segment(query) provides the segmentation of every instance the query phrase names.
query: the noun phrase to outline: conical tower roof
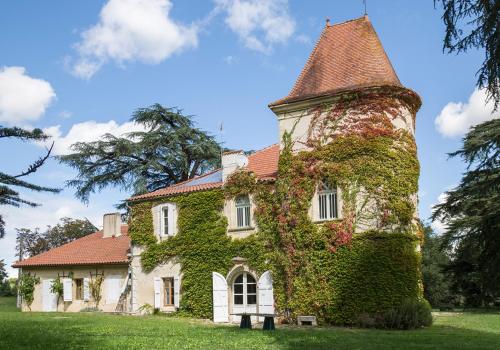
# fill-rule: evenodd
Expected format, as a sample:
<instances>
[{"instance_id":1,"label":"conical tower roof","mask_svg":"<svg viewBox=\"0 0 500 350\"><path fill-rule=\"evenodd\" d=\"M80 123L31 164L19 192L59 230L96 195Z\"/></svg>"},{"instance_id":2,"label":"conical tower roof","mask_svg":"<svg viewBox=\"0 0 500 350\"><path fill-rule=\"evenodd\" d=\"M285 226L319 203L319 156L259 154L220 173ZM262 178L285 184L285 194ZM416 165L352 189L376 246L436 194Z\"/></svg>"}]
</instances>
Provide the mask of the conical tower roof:
<instances>
[{"instance_id":1,"label":"conical tower roof","mask_svg":"<svg viewBox=\"0 0 500 350\"><path fill-rule=\"evenodd\" d=\"M270 107L282 104L359 88L377 86L395 86L402 87L398 77L367 15L360 18L333 25L327 23L314 49L289 95L282 99L271 103Z\"/></svg>"}]
</instances>

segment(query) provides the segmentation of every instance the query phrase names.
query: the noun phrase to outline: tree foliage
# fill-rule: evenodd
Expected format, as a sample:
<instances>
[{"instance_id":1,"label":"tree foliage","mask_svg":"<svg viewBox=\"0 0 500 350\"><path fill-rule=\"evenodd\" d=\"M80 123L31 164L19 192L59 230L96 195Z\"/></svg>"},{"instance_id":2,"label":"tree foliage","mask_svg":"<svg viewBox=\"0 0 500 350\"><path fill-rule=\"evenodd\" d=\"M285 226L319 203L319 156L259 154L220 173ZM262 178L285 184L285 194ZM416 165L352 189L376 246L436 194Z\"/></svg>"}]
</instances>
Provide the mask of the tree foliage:
<instances>
[{"instance_id":1,"label":"tree foliage","mask_svg":"<svg viewBox=\"0 0 500 350\"><path fill-rule=\"evenodd\" d=\"M443 238L435 233L429 225L423 226L424 234L424 242L422 250L422 275L424 290L424 298L434 307L448 306L455 300L450 290L451 284L450 278L446 271L447 268L450 263L450 258L446 251L442 249L442 244Z\"/></svg>"},{"instance_id":2,"label":"tree foliage","mask_svg":"<svg viewBox=\"0 0 500 350\"><path fill-rule=\"evenodd\" d=\"M20 278L19 283L19 292L24 302L31 312L31 305L34 301L34 297L35 285L40 283L40 278L33 274L27 273L23 273Z\"/></svg>"},{"instance_id":3,"label":"tree foliage","mask_svg":"<svg viewBox=\"0 0 500 350\"><path fill-rule=\"evenodd\" d=\"M85 236L98 230L89 220L85 219L62 218L58 224L52 227L48 226L46 230L42 232L38 229L17 228L17 248L19 251L19 245L22 239L23 255L29 257L39 254Z\"/></svg>"},{"instance_id":4,"label":"tree foliage","mask_svg":"<svg viewBox=\"0 0 500 350\"><path fill-rule=\"evenodd\" d=\"M443 49L449 52L454 52L459 53L468 51L470 49L485 49L485 58L477 73L478 78L477 83L478 87L488 89L489 97L494 100L496 109L500 101L500 1L496 0L434 0L434 4L441 3L444 11L442 18L446 27Z\"/></svg>"},{"instance_id":5,"label":"tree foliage","mask_svg":"<svg viewBox=\"0 0 500 350\"><path fill-rule=\"evenodd\" d=\"M51 192L56 193L60 191L59 189L51 188L33 184L22 179L36 172L47 160L50 156L53 144L47 151L45 155L41 157L28 166L25 170L15 175L11 175L0 171L0 205L9 205L17 207L21 205L38 206L39 204L23 199L15 188L24 188L38 192ZM16 127L8 128L0 125L0 139L5 139L12 138L24 141L43 141L47 140L48 136L44 134L42 130L36 129L29 131ZM0 214L0 239L5 235L5 222Z\"/></svg>"},{"instance_id":6,"label":"tree foliage","mask_svg":"<svg viewBox=\"0 0 500 350\"><path fill-rule=\"evenodd\" d=\"M446 223L446 231L443 237L443 244L453 252L453 260L452 269L456 279L462 280L466 271L473 272L479 281L478 285L481 290L479 298L483 298L478 304L484 304L500 287L500 138L500 120L496 119L481 124L475 127L464 137L463 148L449 155L453 157L460 156L468 165L467 170L463 176L459 185L451 191L446 192L446 199L442 204L436 205L432 216L434 220L441 219Z\"/></svg>"},{"instance_id":7,"label":"tree foliage","mask_svg":"<svg viewBox=\"0 0 500 350\"><path fill-rule=\"evenodd\" d=\"M191 116L184 115L180 109L163 107L159 103L147 108L138 109L132 116L131 121L143 127L144 131L137 131L129 133L123 137L118 137L108 134L104 135L101 140L93 142L82 142L74 144L71 149L73 153L59 157L61 162L74 168L78 171L78 176L67 184L77 189L76 196L87 202L91 193L109 186L113 186L132 191L135 195L156 190L191 178L214 168L220 160L220 148L213 136L209 135L204 131L195 127Z\"/></svg>"}]
</instances>

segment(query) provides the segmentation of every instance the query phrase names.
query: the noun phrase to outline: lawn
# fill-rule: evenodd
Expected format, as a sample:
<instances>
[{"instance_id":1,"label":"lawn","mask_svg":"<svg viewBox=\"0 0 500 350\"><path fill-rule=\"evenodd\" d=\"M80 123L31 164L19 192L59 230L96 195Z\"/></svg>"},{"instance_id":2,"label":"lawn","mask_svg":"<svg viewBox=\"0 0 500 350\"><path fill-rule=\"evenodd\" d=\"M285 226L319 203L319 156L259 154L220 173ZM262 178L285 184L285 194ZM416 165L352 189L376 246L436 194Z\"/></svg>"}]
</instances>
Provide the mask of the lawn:
<instances>
[{"instance_id":1,"label":"lawn","mask_svg":"<svg viewBox=\"0 0 500 350\"><path fill-rule=\"evenodd\" d=\"M235 326L217 326L207 321L156 316L143 317L110 315L93 313L22 313L16 310L14 298L0 298L0 349L142 349L297 349L451 349L455 350L462 349L500 349L500 313L445 313L436 315L434 324L431 328L412 331L390 331L367 329L335 328L314 328L280 327L274 332L264 332L259 329L249 330L241 330Z\"/></svg>"}]
</instances>

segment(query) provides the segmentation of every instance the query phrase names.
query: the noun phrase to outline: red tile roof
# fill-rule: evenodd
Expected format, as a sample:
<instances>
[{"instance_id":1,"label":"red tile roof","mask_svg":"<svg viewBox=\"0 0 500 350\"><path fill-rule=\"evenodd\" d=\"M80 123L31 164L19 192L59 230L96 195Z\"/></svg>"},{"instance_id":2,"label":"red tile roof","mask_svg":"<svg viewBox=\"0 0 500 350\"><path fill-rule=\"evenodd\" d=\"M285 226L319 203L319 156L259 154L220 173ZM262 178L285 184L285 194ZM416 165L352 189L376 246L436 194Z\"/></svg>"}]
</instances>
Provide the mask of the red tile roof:
<instances>
[{"instance_id":1,"label":"red tile roof","mask_svg":"<svg viewBox=\"0 0 500 350\"><path fill-rule=\"evenodd\" d=\"M132 201L151 198L167 196L177 194L193 192L211 189L215 188L219 188L223 185L222 181L211 182L194 185L188 185L195 180L199 180L209 176L221 170L219 169L215 170L215 171L178 183L165 188L159 189L155 191L132 197L128 200Z\"/></svg>"},{"instance_id":2,"label":"red tile roof","mask_svg":"<svg viewBox=\"0 0 500 350\"><path fill-rule=\"evenodd\" d=\"M282 104L363 87L384 86L402 86L367 15L357 19L333 25L327 24L301 73L289 95L282 99L271 103L270 107Z\"/></svg>"},{"instance_id":3,"label":"red tile roof","mask_svg":"<svg viewBox=\"0 0 500 350\"><path fill-rule=\"evenodd\" d=\"M252 154L248 157L248 164L247 168L254 173L260 179L271 179L276 178L278 167L279 156L280 152L280 148L279 144L274 144L256 152Z\"/></svg>"},{"instance_id":4,"label":"red tile roof","mask_svg":"<svg viewBox=\"0 0 500 350\"><path fill-rule=\"evenodd\" d=\"M61 266L76 265L93 265L116 264L128 264L128 259L127 255L130 247L130 239L128 235L128 225L122 225L121 230L122 235L117 237L111 237L103 238L103 232L99 231L48 251L13 264L13 267Z\"/></svg>"},{"instance_id":5,"label":"red tile roof","mask_svg":"<svg viewBox=\"0 0 500 350\"><path fill-rule=\"evenodd\" d=\"M216 188L220 188L223 186L221 169L218 169L211 172L177 184L148 193L136 196L129 199L131 201L160 197L184 193L194 192ZM274 144L256 152L248 156L248 164L247 169L255 173L258 178L263 180L274 179L277 173L280 148L278 144ZM210 181L210 179L215 179L215 175L219 175L220 172L220 180L216 180Z\"/></svg>"}]
</instances>

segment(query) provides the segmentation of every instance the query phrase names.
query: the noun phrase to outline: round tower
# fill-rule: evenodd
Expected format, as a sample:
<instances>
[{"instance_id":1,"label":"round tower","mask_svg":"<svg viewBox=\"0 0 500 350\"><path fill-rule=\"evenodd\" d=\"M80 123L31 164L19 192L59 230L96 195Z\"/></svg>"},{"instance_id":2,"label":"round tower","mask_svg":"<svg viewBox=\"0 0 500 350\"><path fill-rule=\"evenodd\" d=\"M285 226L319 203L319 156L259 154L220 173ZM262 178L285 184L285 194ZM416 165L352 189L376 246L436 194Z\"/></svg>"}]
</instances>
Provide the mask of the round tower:
<instances>
[{"instance_id":1,"label":"round tower","mask_svg":"<svg viewBox=\"0 0 500 350\"><path fill-rule=\"evenodd\" d=\"M279 245L285 252L277 262L281 267L276 269L283 279L282 308L291 310L292 315L315 314L325 322L351 324L357 323L362 315L375 318L396 307L407 300L417 302L422 298L419 268L419 228L417 208L417 197L419 170L415 140L415 116L421 104L420 97L413 91L402 86L367 15L358 19L332 25L328 22L295 84L287 96L268 105L278 117L281 143L280 167L276 187L276 196L280 202L277 225Z\"/></svg>"}]
</instances>

